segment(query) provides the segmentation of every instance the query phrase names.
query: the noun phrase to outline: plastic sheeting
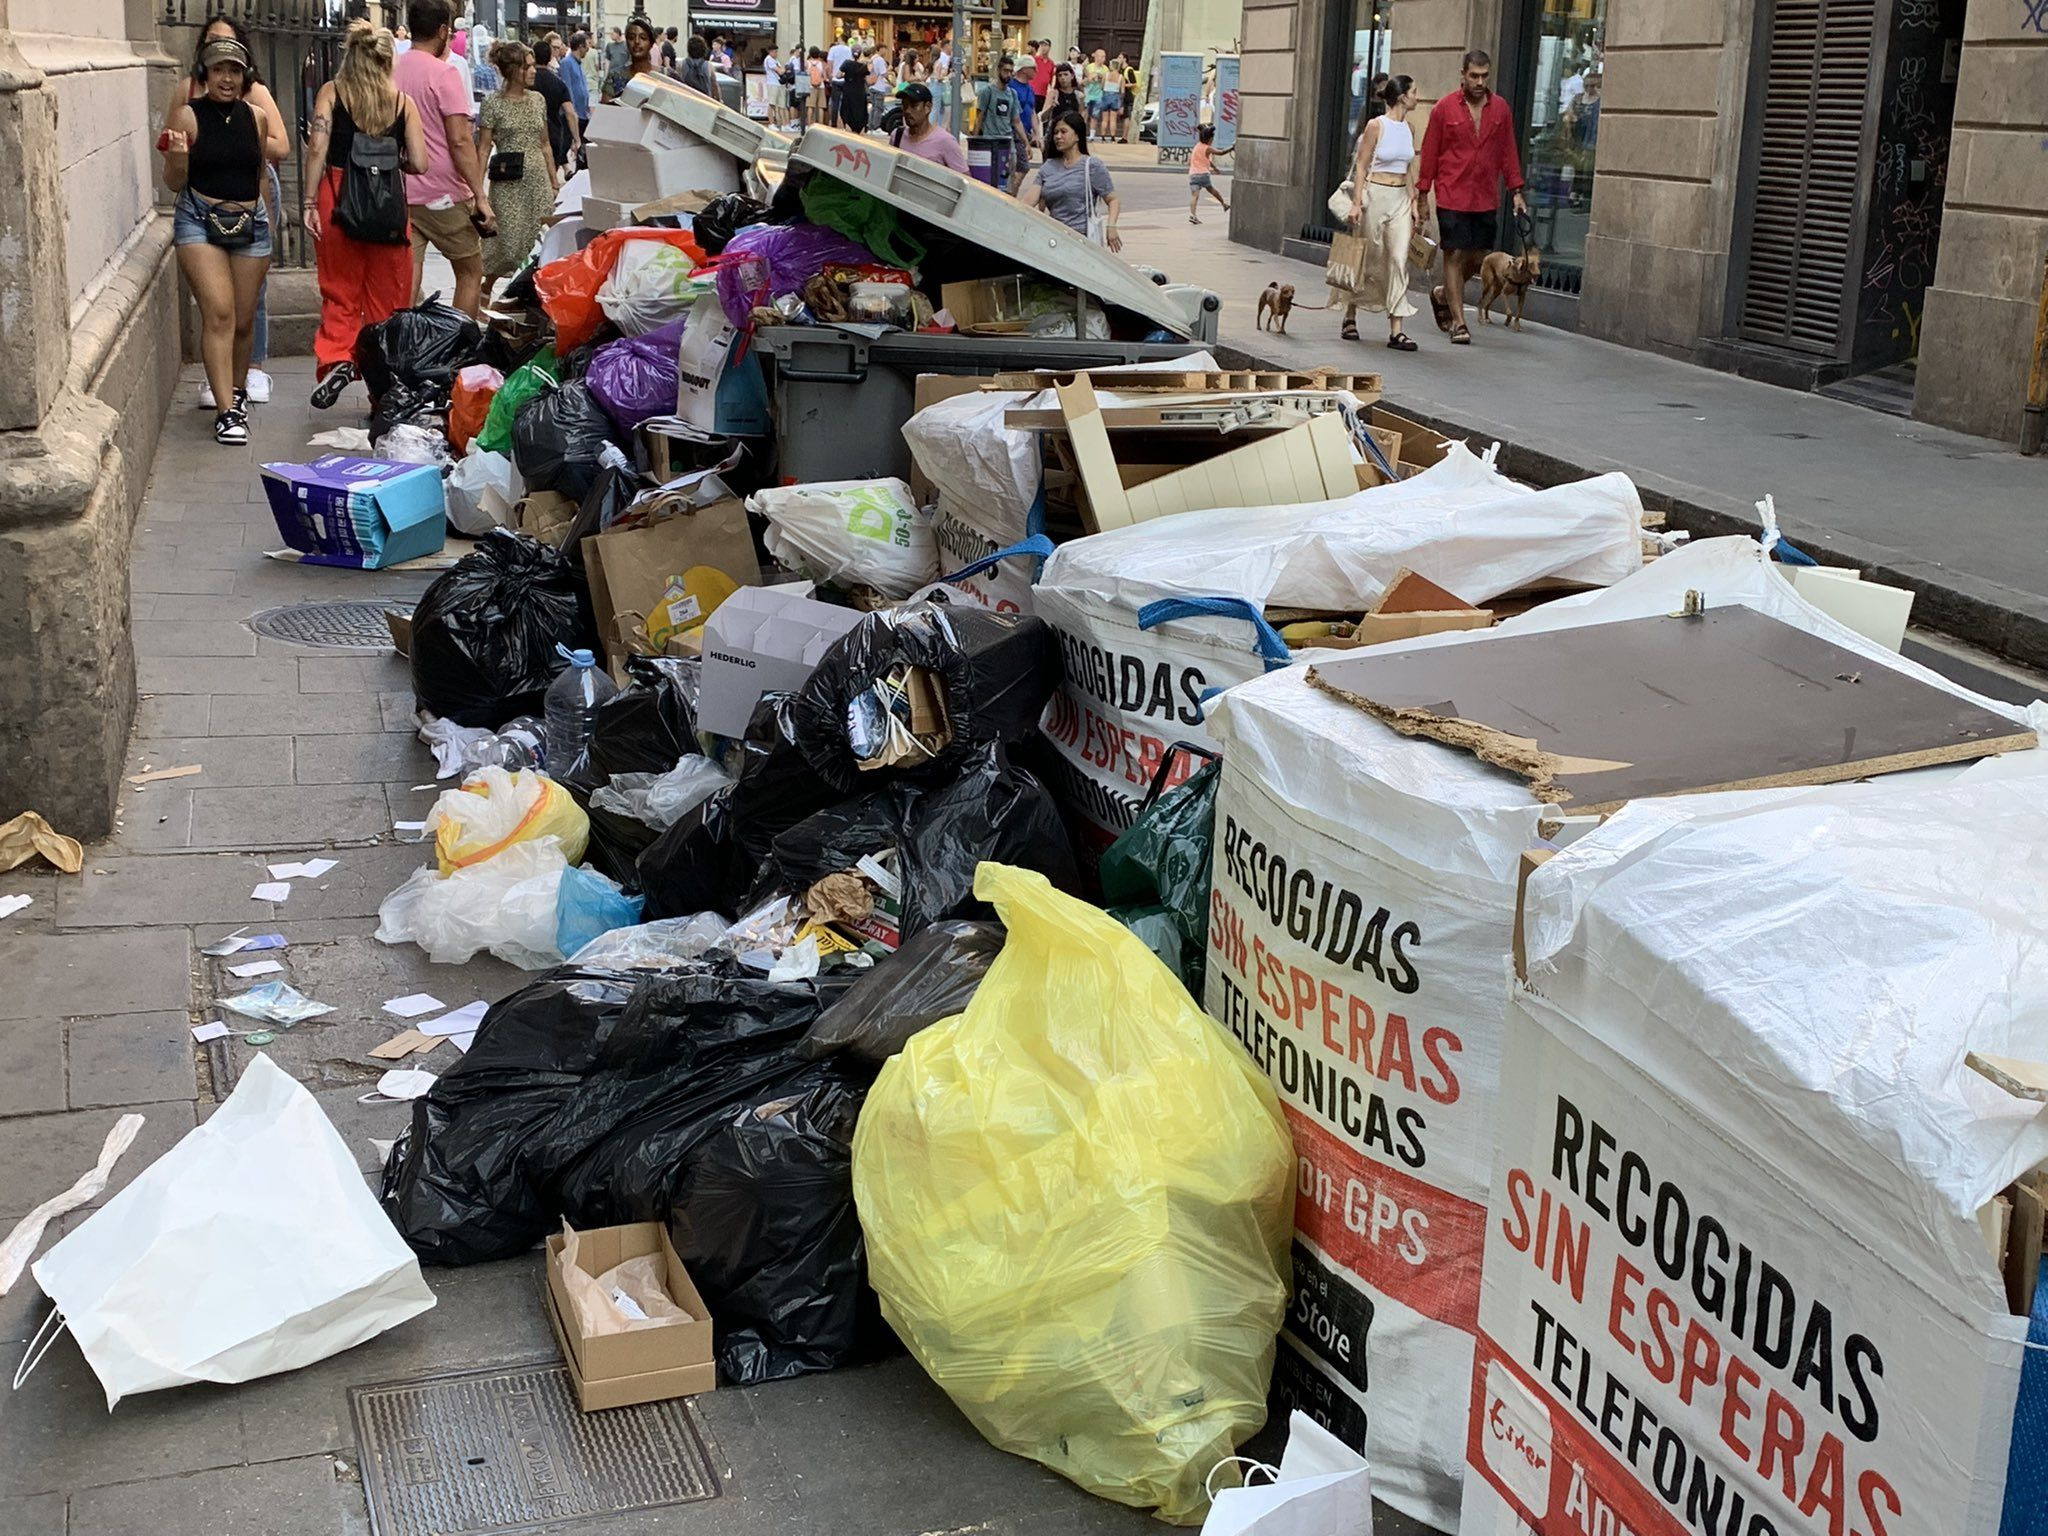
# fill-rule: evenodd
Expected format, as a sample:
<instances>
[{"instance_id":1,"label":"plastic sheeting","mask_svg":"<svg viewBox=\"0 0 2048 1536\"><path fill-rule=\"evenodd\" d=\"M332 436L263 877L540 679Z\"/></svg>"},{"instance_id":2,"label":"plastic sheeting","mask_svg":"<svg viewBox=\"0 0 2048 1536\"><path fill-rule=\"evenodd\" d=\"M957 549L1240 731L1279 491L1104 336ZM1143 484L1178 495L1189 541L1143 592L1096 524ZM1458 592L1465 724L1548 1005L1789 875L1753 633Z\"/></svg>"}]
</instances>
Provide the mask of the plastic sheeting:
<instances>
[{"instance_id":1,"label":"plastic sheeting","mask_svg":"<svg viewBox=\"0 0 2048 1536\"><path fill-rule=\"evenodd\" d=\"M2010 1315L1976 1213L1999 1189L2048 1156L2048 1117L1965 1066L1966 1051L2040 1058L2048 980L2048 777L1963 774L1944 785L1896 775L1860 785L1638 801L1531 874L1523 919L1531 983L1509 994L1504 1068L1520 1091L1503 1097L1473 1387L1487 1419L1530 1425L1557 1463L1583 1466L1578 1506L1613 1508L1634 1531L1674 1525L1648 1449L1632 1456L1607 1445L1539 1367L1538 1309L1583 1343L1572 1368L1587 1397L1632 1404L1691 1450L1686 1482L1742 1500L1749 1529L1935 1531L1975 1536L2029 1529L2040 1508L2000 1510L2026 1321ZM1567 1528L1565 1480L1544 1487L1489 1437L1475 1436L1461 1524L1468 1536ZM1561 1273L1532 1260L1537 1210L1583 1243L1581 1264ZM1656 1325L1680 1316L1686 1362L1709 1361L1727 1386L1660 1369ZM1602 1157L1616 1184L1593 1184Z\"/></svg>"},{"instance_id":2,"label":"plastic sheeting","mask_svg":"<svg viewBox=\"0 0 2048 1536\"><path fill-rule=\"evenodd\" d=\"M1218 702L1212 723L1225 755L1217 807L1206 1003L1279 1083L1306 1176L1319 1187L1388 1189L1416 1223L1371 1242L1345 1224L1343 1204L1297 1206L1296 1285L1326 1299L1324 1312L1357 1339L1370 1319L1371 1373L1305 1328L1275 1377L1280 1400L1316 1409L1372 1460L1376 1493L1402 1512L1441 1529L1455 1528L1473 1383L1472 1340L1500 1101L1502 1031L1520 859L1545 813L1522 783L1455 749L1399 735L1358 709L1315 689L1298 666L1236 687ZM1694 589L1712 606L1741 602L1935 685L1963 691L1838 625L1801 600L1751 539L1729 538L1688 544L1611 589L1549 603L1491 630L1394 642L1394 650L1488 642L1486 637L1675 612ZM1916 775L2013 774L2048 766L2048 755L2034 750L1966 770L1934 769ZM2019 719L2011 706L1977 701Z\"/></svg>"},{"instance_id":3,"label":"plastic sheeting","mask_svg":"<svg viewBox=\"0 0 2048 1536\"><path fill-rule=\"evenodd\" d=\"M1114 920L1023 871L985 864L976 885L1006 922L1010 938L963 1015L915 1035L878 1077L855 1135L854 1185L885 1316L928 1372L995 1446L1038 1461L1102 1496L1185 1522L1201 1516L1208 1473L1264 1421L1267 1379L1286 1295L1281 1276L1294 1167L1271 1087L1143 946Z\"/></svg>"}]
</instances>

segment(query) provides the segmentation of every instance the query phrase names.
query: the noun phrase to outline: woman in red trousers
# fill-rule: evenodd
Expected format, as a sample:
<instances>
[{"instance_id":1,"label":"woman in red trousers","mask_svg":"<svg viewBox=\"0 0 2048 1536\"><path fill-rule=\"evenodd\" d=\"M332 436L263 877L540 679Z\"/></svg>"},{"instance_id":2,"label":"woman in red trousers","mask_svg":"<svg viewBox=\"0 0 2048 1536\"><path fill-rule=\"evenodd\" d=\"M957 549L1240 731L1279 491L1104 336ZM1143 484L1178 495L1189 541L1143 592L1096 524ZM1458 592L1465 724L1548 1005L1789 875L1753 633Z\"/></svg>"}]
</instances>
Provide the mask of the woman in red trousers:
<instances>
[{"instance_id":1,"label":"woman in red trousers","mask_svg":"<svg viewBox=\"0 0 2048 1536\"><path fill-rule=\"evenodd\" d=\"M390 31L360 19L349 26L343 58L334 80L322 86L315 100L307 142L308 163L320 168L316 196L305 201L301 216L316 243L318 284L322 302L321 322L315 341L317 383L311 401L322 410L332 405L355 375L354 354L358 331L391 316L411 300L412 262L410 242L372 243L353 238L333 220L357 134L399 139L404 170L421 173L427 166L426 140L418 113L393 83L394 41Z\"/></svg>"}]
</instances>

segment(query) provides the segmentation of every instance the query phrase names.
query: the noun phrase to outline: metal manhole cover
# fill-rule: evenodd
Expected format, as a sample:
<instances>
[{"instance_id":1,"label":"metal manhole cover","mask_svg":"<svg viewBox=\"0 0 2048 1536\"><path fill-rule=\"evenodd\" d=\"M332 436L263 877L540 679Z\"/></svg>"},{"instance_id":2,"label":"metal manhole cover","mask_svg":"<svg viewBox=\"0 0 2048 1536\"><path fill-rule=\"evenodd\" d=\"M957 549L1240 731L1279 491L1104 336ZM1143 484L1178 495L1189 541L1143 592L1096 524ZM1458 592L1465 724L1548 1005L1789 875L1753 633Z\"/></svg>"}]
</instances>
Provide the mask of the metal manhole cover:
<instances>
[{"instance_id":1,"label":"metal manhole cover","mask_svg":"<svg viewBox=\"0 0 2048 1536\"><path fill-rule=\"evenodd\" d=\"M392 649L392 637L385 618L390 605L364 601L332 601L295 604L263 611L246 621L258 634L309 647L358 651L384 651Z\"/></svg>"},{"instance_id":2,"label":"metal manhole cover","mask_svg":"<svg viewBox=\"0 0 2048 1536\"><path fill-rule=\"evenodd\" d=\"M371 1526L377 1536L492 1536L718 1498L723 1488L704 1434L684 1399L585 1414L579 1409L564 1365L539 1363L436 1375L351 1388L350 1399Z\"/></svg>"}]
</instances>

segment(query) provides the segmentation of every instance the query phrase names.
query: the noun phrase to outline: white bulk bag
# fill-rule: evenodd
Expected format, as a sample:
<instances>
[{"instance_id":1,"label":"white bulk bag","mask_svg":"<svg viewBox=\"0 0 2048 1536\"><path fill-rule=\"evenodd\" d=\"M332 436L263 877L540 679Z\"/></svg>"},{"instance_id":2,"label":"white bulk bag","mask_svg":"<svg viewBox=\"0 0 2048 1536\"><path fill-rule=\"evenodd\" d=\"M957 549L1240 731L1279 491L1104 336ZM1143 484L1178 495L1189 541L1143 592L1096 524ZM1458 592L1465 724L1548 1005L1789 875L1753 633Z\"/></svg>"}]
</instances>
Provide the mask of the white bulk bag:
<instances>
[{"instance_id":1,"label":"white bulk bag","mask_svg":"<svg viewBox=\"0 0 2048 1536\"><path fill-rule=\"evenodd\" d=\"M1977 1212L2014 1178L2048 1157L2048 1117L1967 1067L1967 1051L2039 1059L2048 1043L2048 779L2032 774L1889 777L1858 785L1634 802L1531 874L1523 913L1530 982L1511 988L1493 1190L1472 1388L1477 1413L1461 1521L1465 1536L1592 1529L1693 1530L1686 1509L1744 1509L1743 1531L1987 1536L2039 1528L2039 1485L2006 1487L2009 1454L2037 1455L2048 1379L2020 1386L2028 1320L2011 1315ZM2033 1424L2016 1423L2015 1398L2031 1389ZM1548 1363L1562 1350L1570 1362L1560 1383Z\"/></svg>"},{"instance_id":2,"label":"white bulk bag","mask_svg":"<svg viewBox=\"0 0 2048 1536\"><path fill-rule=\"evenodd\" d=\"M1399 734L1361 710L1312 687L1299 666L1244 684L1221 699L1211 723L1225 755L1217 805L1206 1006L1269 1069L1295 1132L1305 1194L1297 1205L1295 1293L1313 1301L1292 1314L1275 1369L1278 1397L1309 1407L1368 1453L1379 1497L1428 1525L1455 1530L1473 1394L1473 1341L1498 1118L1503 1108L1501 1046L1520 854L1537 843L1542 807L1519 781L1459 750ZM1609 589L1547 604L1488 631L1435 635L1390 645L1400 651L1675 612L1694 589L1712 606L1742 602L1923 681L1975 698L1829 619L1799 597L1754 540L1726 537L1685 546ZM2048 770L2048 753L2036 749L1967 772L2021 775L2025 758ZM1974 699L2014 720L2027 718L2010 706Z\"/></svg>"},{"instance_id":3,"label":"white bulk bag","mask_svg":"<svg viewBox=\"0 0 2048 1536\"><path fill-rule=\"evenodd\" d=\"M240 1382L307 1365L354 1346L434 1306L416 1259L369 1192L353 1156L308 1091L259 1053L221 1108L36 1262L31 1270L103 1385L110 1410L123 1396L203 1381Z\"/></svg>"}]
</instances>

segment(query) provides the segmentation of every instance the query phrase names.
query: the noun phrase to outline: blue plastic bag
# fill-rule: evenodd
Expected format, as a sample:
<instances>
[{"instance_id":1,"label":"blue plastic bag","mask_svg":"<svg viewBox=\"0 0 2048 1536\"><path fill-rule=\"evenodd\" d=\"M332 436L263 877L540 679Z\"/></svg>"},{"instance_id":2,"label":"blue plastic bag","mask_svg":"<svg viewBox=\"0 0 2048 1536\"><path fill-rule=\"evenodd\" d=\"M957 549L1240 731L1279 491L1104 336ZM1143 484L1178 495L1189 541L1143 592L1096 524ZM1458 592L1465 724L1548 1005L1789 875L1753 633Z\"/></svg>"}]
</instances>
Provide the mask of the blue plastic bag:
<instances>
[{"instance_id":1,"label":"blue plastic bag","mask_svg":"<svg viewBox=\"0 0 2048 1536\"><path fill-rule=\"evenodd\" d=\"M561 955L573 955L592 940L614 929L637 925L641 920L645 899L640 895L627 896L619 885L595 870L571 865L562 874L558 898L556 944Z\"/></svg>"}]
</instances>

